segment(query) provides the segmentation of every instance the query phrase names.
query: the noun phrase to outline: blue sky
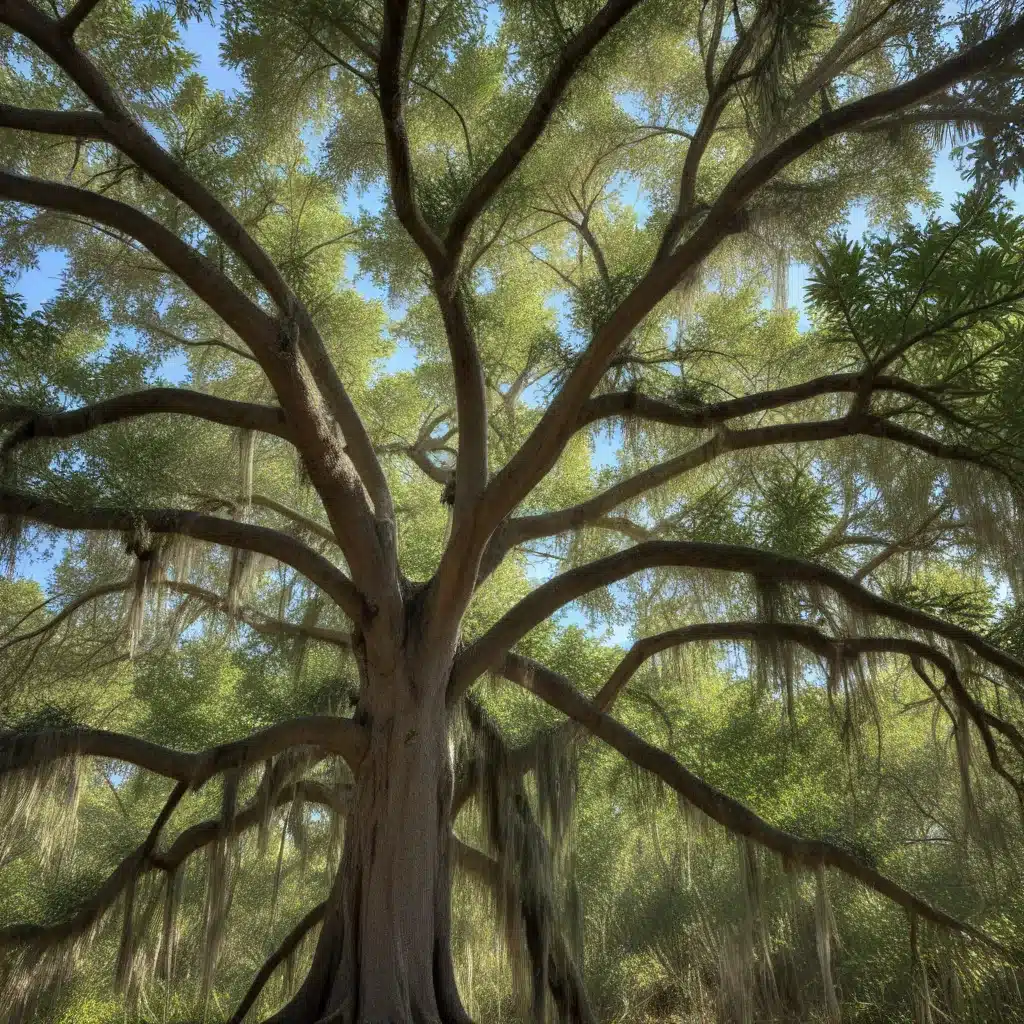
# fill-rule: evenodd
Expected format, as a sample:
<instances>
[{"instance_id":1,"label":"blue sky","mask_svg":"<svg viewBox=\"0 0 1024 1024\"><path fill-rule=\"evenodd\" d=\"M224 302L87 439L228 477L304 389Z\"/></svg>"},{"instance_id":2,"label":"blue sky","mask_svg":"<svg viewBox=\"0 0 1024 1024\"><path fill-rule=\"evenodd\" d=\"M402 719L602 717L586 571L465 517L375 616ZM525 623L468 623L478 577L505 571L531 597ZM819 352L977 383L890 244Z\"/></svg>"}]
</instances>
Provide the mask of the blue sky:
<instances>
[{"instance_id":1,"label":"blue sky","mask_svg":"<svg viewBox=\"0 0 1024 1024\"><path fill-rule=\"evenodd\" d=\"M192 22L183 34L185 45L197 55L197 70L205 76L211 86L230 93L242 87L238 74L222 64L219 55L219 32L208 22ZM40 253L37 267L23 275L16 284L31 310L39 308L58 288L64 266L62 255L54 250ZM936 164L933 187L941 198L940 212L948 215L952 203L964 186L949 155L941 154ZM18 571L46 584L52 567L61 552L58 546L47 558L37 553L19 563ZM807 273L806 267L795 265L790 270L790 301L800 307ZM346 207L353 214L380 206L383 197L378 191L352 197ZM357 276L356 260L350 259L348 269L361 293L380 297L380 293L367 278ZM847 227L848 234L860 236L868 227L863 207L853 211ZM385 369L400 369L413 363L413 354L407 349L399 348ZM173 381L182 377L184 361L171 359L162 369L162 375ZM607 444L607 450L596 453L597 460L605 462L614 458L613 444ZM1024 187L1019 187L1012 196L1016 201L1024 200ZM583 624L583 617L571 612L568 619ZM613 633L613 639L621 642L626 637L618 630Z\"/></svg>"}]
</instances>

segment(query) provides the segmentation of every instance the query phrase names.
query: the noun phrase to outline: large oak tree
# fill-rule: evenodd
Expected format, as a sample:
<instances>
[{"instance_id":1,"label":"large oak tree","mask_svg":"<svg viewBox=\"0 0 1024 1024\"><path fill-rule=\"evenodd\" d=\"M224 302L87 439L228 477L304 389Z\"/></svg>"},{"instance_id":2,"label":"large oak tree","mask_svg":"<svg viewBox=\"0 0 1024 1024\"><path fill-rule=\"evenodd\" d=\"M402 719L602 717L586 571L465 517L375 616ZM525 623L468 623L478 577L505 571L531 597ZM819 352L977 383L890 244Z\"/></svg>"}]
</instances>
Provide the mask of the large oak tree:
<instances>
[{"instance_id":1,"label":"large oak tree","mask_svg":"<svg viewBox=\"0 0 1024 1024\"><path fill-rule=\"evenodd\" d=\"M9 656L32 661L94 607L126 600L126 630L96 634L89 672L212 615L266 637L336 649L357 680L351 714L267 715L250 735L192 752L89 724L11 730L0 742L10 808L32 807L41 782L69 757L113 759L174 783L143 842L66 918L5 929L0 942L24 968L57 950L73 954L116 905L126 908L119 975L131 970L135 895L151 874L168 878L197 850L211 849L206 961L215 964L234 844L284 802L305 801L346 822L330 896L302 917L232 1016L240 1022L297 942L320 926L309 973L272 1022L465 1022L450 944L452 872L463 869L492 887L530 961L537 1019L550 999L565 1020L591 1018L580 974L543 884L564 795L552 769L589 733L662 782L709 819L800 869L838 869L925 920L1006 954L996 938L933 905L842 844L783 831L617 721L613 704L648 658L686 644L744 644L790 710L800 681L846 698L848 725L870 661L905 661L954 731L969 794L972 745L1011 791L1024 796L1019 702L1024 670L1007 639L983 630L930 579L885 576L917 554L946 551L1015 594L1020 583L1022 228L990 190L1017 170L1024 21L1016 2L973 4L953 15L944 3L666 0L474 3L233 0L219 11L224 59L241 73L236 94L211 91L179 45L175 26L208 11L80 0L73 7L0 0L4 55L0 189L6 262L15 271L48 247L68 254L62 289L41 314L4 300L2 517L12 556L33 540L87 534L77 578L53 615L35 610L5 640ZM529 654L536 629L571 605L610 615L617 595L640 638L595 695ZM862 199L880 222L898 226L908 203L923 200L933 151L959 141L976 182L951 221L899 226L863 245L827 233ZM524 688L574 722L511 750L473 693L489 674ZM812 331L799 332L783 298L790 259L812 263ZM178 806L195 790L220 788L220 816L172 835ZM458 812L473 799L481 810L476 846L452 833ZM346 255L387 294L387 304L358 295ZM348 765L332 787L307 773L325 761ZM406 370L384 362L396 338L416 355ZM381 194L360 216L338 198ZM591 469L593 449L619 451L610 468ZM778 311L762 305L764 281L774 279ZM541 812L522 780L534 774Z\"/></svg>"}]
</instances>

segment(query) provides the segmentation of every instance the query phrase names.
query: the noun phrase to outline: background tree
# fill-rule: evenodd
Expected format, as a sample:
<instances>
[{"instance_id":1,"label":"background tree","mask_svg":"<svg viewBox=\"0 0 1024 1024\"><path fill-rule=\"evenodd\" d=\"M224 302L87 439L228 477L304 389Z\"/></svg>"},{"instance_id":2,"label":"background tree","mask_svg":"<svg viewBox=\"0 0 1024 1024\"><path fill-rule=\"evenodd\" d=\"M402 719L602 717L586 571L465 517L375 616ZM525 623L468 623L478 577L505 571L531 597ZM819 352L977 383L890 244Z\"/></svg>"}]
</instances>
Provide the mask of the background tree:
<instances>
[{"instance_id":1,"label":"background tree","mask_svg":"<svg viewBox=\"0 0 1024 1024\"><path fill-rule=\"evenodd\" d=\"M55 246L69 259L61 291L38 315L4 299L4 542L11 553L70 534L53 598L41 603L16 583L6 596L5 819L42 837L8 864L26 888L39 857L78 881L4 931L10 1003L31 1015L59 1005L59 989L118 907L114 981L136 1000L181 983L178 938L198 969L184 978L205 1016L246 1017L276 969L320 926L307 973L270 1021L467 1021L453 962L452 876L457 867L487 887L537 1018L590 1019L571 867L572 769L589 734L677 793L681 803L739 838L745 922L723 954L736 1014L772 998L772 937L758 909L767 853L812 876L822 1005L837 1017L826 868L845 875L907 911L915 996L931 1012L923 923L1009 958L1015 936L985 900L954 914L923 898L889 843L835 834L781 810L774 824L703 776L608 713L652 658L699 644L744 651L739 666L797 744L808 716L820 749L831 749L820 716L830 707L852 758L890 722L871 670L908 664L926 710L952 731L965 832L980 846L1011 848L1007 808L1021 797L1021 663L1014 654L1020 551L1022 227L990 189L1018 172L1023 19L1016 5L865 2L659 3L225 4L223 50L245 85L235 97L210 91L177 40L177 25L210 10L82 0L67 12L4 0L3 245L12 272ZM287 848L319 857L330 884L322 903L301 910L234 1010L220 1008L216 975L232 913L277 912ZM121 833L89 856L115 868L96 884L68 858L69 798L97 801L97 775L76 783L80 760L109 767L104 795L133 790ZM977 183L949 223L901 224L908 202L921 201L935 145L958 141ZM639 640L617 666L603 647L572 650L551 620L569 605L629 626ZM560 727L475 694L489 674L517 685L571 720ZM793 256L812 262L813 332L802 334L785 306L784 269ZM827 233L860 198L893 230L863 245ZM385 203L353 221L338 196L385 183ZM207 852L200 911L188 911L190 855ZM385 306L353 290L347 255L388 294ZM264 846L279 824L277 864L262 872L242 854ZM412 369L386 372L396 339L415 350ZM619 455L602 471L591 462L610 440ZM764 281L774 280L778 311L762 303Z\"/></svg>"}]
</instances>

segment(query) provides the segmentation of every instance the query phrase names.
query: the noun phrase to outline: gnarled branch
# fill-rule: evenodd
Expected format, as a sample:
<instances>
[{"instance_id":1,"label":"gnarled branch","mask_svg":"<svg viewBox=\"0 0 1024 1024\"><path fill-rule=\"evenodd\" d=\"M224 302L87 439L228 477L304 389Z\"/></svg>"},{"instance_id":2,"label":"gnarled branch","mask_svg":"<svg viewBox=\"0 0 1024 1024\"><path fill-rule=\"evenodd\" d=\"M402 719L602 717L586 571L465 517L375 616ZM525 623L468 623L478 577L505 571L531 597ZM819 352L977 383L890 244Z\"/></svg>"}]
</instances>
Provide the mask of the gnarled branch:
<instances>
[{"instance_id":1,"label":"gnarled branch","mask_svg":"<svg viewBox=\"0 0 1024 1024\"><path fill-rule=\"evenodd\" d=\"M969 629L881 597L838 572L812 562L740 545L695 542L649 541L559 575L533 591L502 617L490 630L463 651L453 669L448 698L456 701L480 674L495 664L519 639L560 608L587 593L649 568L672 567L743 573L760 580L817 586L830 590L853 607L959 643L1019 679L1024 680L1024 664Z\"/></svg>"},{"instance_id":2,"label":"gnarled branch","mask_svg":"<svg viewBox=\"0 0 1024 1024\"><path fill-rule=\"evenodd\" d=\"M863 123L902 110L1006 59L1024 45L1024 18L1019 18L981 43L967 49L904 84L843 105L820 116L763 155L749 161L735 173L699 225L676 249L655 263L602 326L523 445L489 485L478 516L480 537L485 538L552 467L577 427L580 413L623 341L687 273L702 262L734 229L735 221L752 195L781 171L816 146Z\"/></svg>"},{"instance_id":3,"label":"gnarled branch","mask_svg":"<svg viewBox=\"0 0 1024 1024\"><path fill-rule=\"evenodd\" d=\"M269 528L181 509L156 509L128 510L108 508L78 508L0 487L0 513L5 513L61 529L133 532L142 526L156 534L178 534L229 547L261 553L293 567L322 589L356 622L361 622L367 611L361 596L344 573L319 553L287 534Z\"/></svg>"},{"instance_id":4,"label":"gnarled branch","mask_svg":"<svg viewBox=\"0 0 1024 1024\"><path fill-rule=\"evenodd\" d=\"M228 426L254 430L290 440L291 436L283 411L277 407L231 400L187 389L157 387L118 396L75 409L59 412L31 411L22 407L0 407L0 424L13 421L19 422L17 429L3 441L2 450L9 451L30 441L45 438L66 438L76 436L100 427L148 415L161 414L185 415Z\"/></svg>"},{"instance_id":5,"label":"gnarled branch","mask_svg":"<svg viewBox=\"0 0 1024 1024\"><path fill-rule=\"evenodd\" d=\"M290 747L308 746L341 756L355 769L365 753L366 730L352 720L335 716L313 715L293 718L258 731L245 738L196 752L180 751L129 735L84 726L25 733L0 734L0 775L24 770L67 757L91 756L124 762L198 788L216 774L232 769L239 769L267 759Z\"/></svg>"},{"instance_id":6,"label":"gnarled branch","mask_svg":"<svg viewBox=\"0 0 1024 1024\"><path fill-rule=\"evenodd\" d=\"M740 802L721 792L687 769L668 753L649 744L626 727L598 709L558 673L527 658L509 652L498 667L502 675L522 686L605 741L633 763L659 777L696 808L734 834L744 837L780 855L785 863L807 868L835 868L924 919L983 943L1007 958L1018 959L1013 951L973 926L947 914L884 875L845 849L828 842L800 837L773 826Z\"/></svg>"}]
</instances>

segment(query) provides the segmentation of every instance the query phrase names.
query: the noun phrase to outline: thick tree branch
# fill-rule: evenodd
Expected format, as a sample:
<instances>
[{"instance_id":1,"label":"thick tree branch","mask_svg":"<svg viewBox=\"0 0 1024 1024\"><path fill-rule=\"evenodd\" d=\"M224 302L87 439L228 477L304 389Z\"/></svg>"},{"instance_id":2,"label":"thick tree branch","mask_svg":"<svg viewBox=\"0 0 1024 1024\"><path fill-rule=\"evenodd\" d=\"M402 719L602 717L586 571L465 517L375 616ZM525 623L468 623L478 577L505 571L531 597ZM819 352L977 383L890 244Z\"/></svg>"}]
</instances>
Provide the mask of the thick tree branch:
<instances>
[{"instance_id":1,"label":"thick tree branch","mask_svg":"<svg viewBox=\"0 0 1024 1024\"><path fill-rule=\"evenodd\" d=\"M447 246L454 260L458 260L470 228L501 187L518 168L541 136L574 77L585 60L616 25L640 4L641 0L609 0L566 45L517 132L473 186L454 214L447 234Z\"/></svg>"},{"instance_id":2,"label":"thick tree branch","mask_svg":"<svg viewBox=\"0 0 1024 1024\"><path fill-rule=\"evenodd\" d=\"M312 393L303 367L297 363L286 331L283 339L277 324L208 261L161 224L131 206L82 189L0 172L0 197L81 215L89 220L104 223L138 240L218 314L252 349L284 408L295 444L303 455L304 463L323 503L353 572L358 572L362 581L383 589L388 580L381 566L382 533L372 521L362 484L356 476L333 422L321 414L318 397Z\"/></svg>"},{"instance_id":3,"label":"thick tree branch","mask_svg":"<svg viewBox=\"0 0 1024 1024\"><path fill-rule=\"evenodd\" d=\"M1024 18L1018 19L983 42L941 63L929 71L901 85L843 105L825 113L780 143L765 155L751 159L734 175L699 225L679 246L652 267L600 328L527 440L490 484L478 518L480 543L550 469L577 427L579 415L621 343L688 272L701 263L735 227L735 222L750 197L780 172L816 146L867 121L895 113L1003 61L1024 45Z\"/></svg>"},{"instance_id":4,"label":"thick tree branch","mask_svg":"<svg viewBox=\"0 0 1024 1024\"><path fill-rule=\"evenodd\" d=\"M78 28L99 4L103 0L78 0L75 4L58 23L59 31L66 37L70 39Z\"/></svg>"},{"instance_id":5,"label":"thick tree branch","mask_svg":"<svg viewBox=\"0 0 1024 1024\"><path fill-rule=\"evenodd\" d=\"M265 356L277 336L276 324L247 296L203 256L161 224L132 206L88 190L44 180L0 171L0 198L72 214L103 225L136 240L187 286L259 354L262 349Z\"/></svg>"},{"instance_id":6,"label":"thick tree branch","mask_svg":"<svg viewBox=\"0 0 1024 1024\"><path fill-rule=\"evenodd\" d=\"M88 140L112 142L106 123L102 115L94 111L75 111L22 108L8 104L0 104L0 128L29 131L36 133L63 136L81 141Z\"/></svg>"},{"instance_id":7,"label":"thick tree branch","mask_svg":"<svg viewBox=\"0 0 1024 1024\"><path fill-rule=\"evenodd\" d=\"M941 672L958 705L969 715L983 737L994 768L1005 777L990 731L992 726L1004 736L1024 760L1024 738L1015 727L991 714L968 693L951 658L933 646L910 638L878 636L830 636L810 626L798 623L734 621L691 625L638 640L620 662L594 699L595 706L603 712L609 708L623 688L647 660L664 650L696 642L745 641L771 645L781 641L802 646L834 664L875 653L891 653L929 661ZM1021 783L1010 779L1018 794L1023 793Z\"/></svg>"},{"instance_id":8,"label":"thick tree branch","mask_svg":"<svg viewBox=\"0 0 1024 1024\"><path fill-rule=\"evenodd\" d=\"M294 568L324 590L355 623L362 623L369 612L361 596L344 573L320 554L289 535L269 528L187 510L173 509L126 510L109 508L78 508L0 487L0 512L60 529L133 532L143 527L156 534L178 534L213 543L266 555Z\"/></svg>"},{"instance_id":9,"label":"thick tree branch","mask_svg":"<svg viewBox=\"0 0 1024 1024\"><path fill-rule=\"evenodd\" d=\"M388 162L391 197L399 220L427 260L435 279L448 277L451 264L444 245L424 219L417 202L412 158L404 118L404 80L402 55L408 11L408 0L388 0L384 5L384 20L378 66L379 103L383 124Z\"/></svg>"},{"instance_id":10,"label":"thick tree branch","mask_svg":"<svg viewBox=\"0 0 1024 1024\"><path fill-rule=\"evenodd\" d=\"M261 967L227 1024L242 1024L247 1014L259 997L271 977L280 965L290 957L309 933L323 921L327 907L327 901L323 901L309 910L296 924Z\"/></svg>"},{"instance_id":11,"label":"thick tree branch","mask_svg":"<svg viewBox=\"0 0 1024 1024\"><path fill-rule=\"evenodd\" d=\"M608 393L591 398L583 407L577 425L580 429L607 418L626 417L694 429L708 428L735 418L782 408L829 394L857 394L864 386L863 372L826 375L793 385L724 401L687 407L632 391ZM900 393L912 397L948 417L949 411L936 395L928 389L898 377L880 375L871 379L872 391Z\"/></svg>"},{"instance_id":12,"label":"thick tree branch","mask_svg":"<svg viewBox=\"0 0 1024 1024\"><path fill-rule=\"evenodd\" d=\"M384 476L363 424L340 379L308 311L297 298L274 263L233 214L214 195L146 131L91 60L75 45L65 24L49 18L27 0L0 0L0 21L26 36L61 68L100 111L112 143L158 183L202 218L225 244L238 255L269 294L286 320L295 321L299 343L322 395L345 435L354 466L364 481L379 517L393 520L393 510ZM289 406L288 396L281 394L282 405ZM209 274L224 279L212 267Z\"/></svg>"},{"instance_id":13,"label":"thick tree branch","mask_svg":"<svg viewBox=\"0 0 1024 1024\"><path fill-rule=\"evenodd\" d=\"M454 666L449 691L451 701L457 700L480 674L495 665L502 655L537 625L567 604L589 592L648 569L673 567L743 573L759 580L816 586L830 590L845 602L869 614L878 615L962 645L1013 676L1024 681L1024 665L971 630L879 596L835 570L807 561L739 545L688 542L650 541L593 562L555 577L532 592L502 617L490 630L463 651Z\"/></svg>"},{"instance_id":14,"label":"thick tree branch","mask_svg":"<svg viewBox=\"0 0 1024 1024\"><path fill-rule=\"evenodd\" d=\"M671 755L647 743L630 730L599 710L565 679L546 667L521 656L510 653L506 655L498 668L502 675L522 686L602 739L633 763L659 777L696 808L734 834L745 837L780 855L786 863L806 868L834 868L856 879L881 895L928 921L977 940L1008 958L1018 959L1012 951L980 930L941 911L892 880L845 849L828 842L800 837L773 826L744 805L718 790L684 767Z\"/></svg>"},{"instance_id":15,"label":"thick tree branch","mask_svg":"<svg viewBox=\"0 0 1024 1024\"><path fill-rule=\"evenodd\" d=\"M354 771L362 759L367 743L366 730L351 719L322 715L297 717L260 730L245 738L197 752L180 751L128 735L83 726L26 733L0 734L0 775L36 768L65 757L89 756L121 761L198 788L216 774L230 770L237 770L273 757L285 749L298 746L311 747L344 757Z\"/></svg>"},{"instance_id":16,"label":"thick tree branch","mask_svg":"<svg viewBox=\"0 0 1024 1024\"><path fill-rule=\"evenodd\" d=\"M182 781L175 786L143 843L116 868L93 897L70 918L53 925L19 924L0 930L0 948L31 943L40 947L66 941L83 934L91 928L115 902L120 894L136 876L151 855L164 827L188 789L188 784Z\"/></svg>"},{"instance_id":17,"label":"thick tree branch","mask_svg":"<svg viewBox=\"0 0 1024 1024\"><path fill-rule=\"evenodd\" d=\"M587 501L560 510L509 519L492 537L482 562L482 571L493 571L511 548L519 544L597 523L616 507L730 453L787 444L805 444L858 436L865 436L894 441L938 458L972 463L1006 475L1006 471L987 456L964 446L950 445L880 417L861 412L833 420L778 424L741 430L720 429L711 439L686 451L673 459L655 465L613 485Z\"/></svg>"},{"instance_id":18,"label":"thick tree branch","mask_svg":"<svg viewBox=\"0 0 1024 1024\"><path fill-rule=\"evenodd\" d=\"M20 421L18 428L3 441L2 450L6 452L30 441L45 438L66 438L76 436L97 428L143 416L157 414L185 415L232 427L254 430L290 440L291 436L283 411L277 407L230 400L191 390L172 388L152 388L143 391L121 395L76 409L54 413L11 407L0 407L0 423Z\"/></svg>"},{"instance_id":19,"label":"thick tree branch","mask_svg":"<svg viewBox=\"0 0 1024 1024\"><path fill-rule=\"evenodd\" d=\"M426 259L431 270L435 295L440 306L453 367L459 432L459 450L452 532L446 558L440 573L445 600L452 600L451 589L470 589L475 571L467 574L460 551L464 546L461 537L487 482L487 409L483 368L457 275L457 260L424 219L417 202L411 152L405 126L403 52L409 0L389 0L385 5L378 71L379 101L385 134L391 194L398 218Z\"/></svg>"}]
</instances>

